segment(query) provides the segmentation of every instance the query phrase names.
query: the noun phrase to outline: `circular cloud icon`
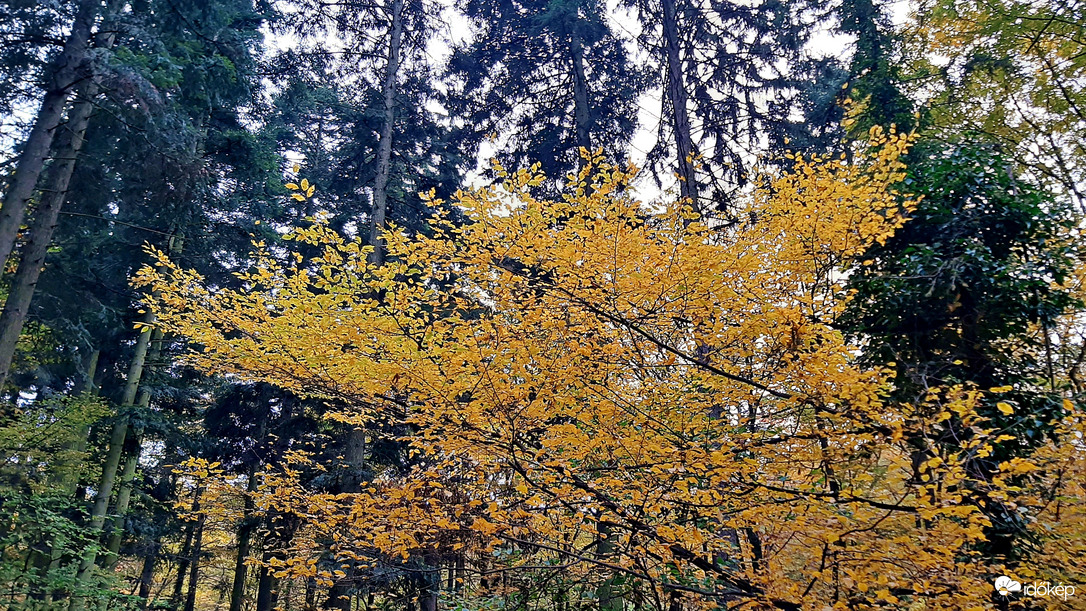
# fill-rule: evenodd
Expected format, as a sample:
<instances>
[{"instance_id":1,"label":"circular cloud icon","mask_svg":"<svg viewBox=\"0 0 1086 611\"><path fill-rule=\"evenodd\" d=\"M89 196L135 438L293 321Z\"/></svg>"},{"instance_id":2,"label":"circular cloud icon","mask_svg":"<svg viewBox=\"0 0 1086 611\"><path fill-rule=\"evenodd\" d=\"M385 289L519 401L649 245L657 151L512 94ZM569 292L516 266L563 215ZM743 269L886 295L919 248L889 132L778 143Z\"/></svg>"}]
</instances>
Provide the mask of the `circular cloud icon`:
<instances>
[{"instance_id":1,"label":"circular cloud icon","mask_svg":"<svg viewBox=\"0 0 1086 611\"><path fill-rule=\"evenodd\" d=\"M1012 593L1021 591L1022 587L1020 583L1006 576L1000 576L995 581L995 588L1001 595L1006 596Z\"/></svg>"}]
</instances>

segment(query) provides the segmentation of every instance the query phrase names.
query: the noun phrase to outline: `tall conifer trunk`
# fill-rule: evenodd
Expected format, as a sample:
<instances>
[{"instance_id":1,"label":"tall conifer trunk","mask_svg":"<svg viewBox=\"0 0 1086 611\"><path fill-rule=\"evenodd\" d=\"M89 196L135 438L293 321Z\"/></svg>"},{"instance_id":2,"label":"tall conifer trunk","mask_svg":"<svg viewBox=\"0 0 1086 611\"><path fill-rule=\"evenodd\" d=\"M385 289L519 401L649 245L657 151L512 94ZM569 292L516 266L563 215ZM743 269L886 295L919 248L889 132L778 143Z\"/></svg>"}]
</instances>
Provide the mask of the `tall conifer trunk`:
<instances>
[{"instance_id":1,"label":"tall conifer trunk","mask_svg":"<svg viewBox=\"0 0 1086 611\"><path fill-rule=\"evenodd\" d=\"M683 76L683 68L679 44L676 0L661 0L663 11L663 30L667 72L666 78L668 99L671 101L672 123L677 156L681 197L688 200L695 211L701 211L694 165L692 157L694 153L689 116L688 99Z\"/></svg>"},{"instance_id":2,"label":"tall conifer trunk","mask_svg":"<svg viewBox=\"0 0 1086 611\"><path fill-rule=\"evenodd\" d=\"M247 567L245 563L251 551L251 542L257 523L253 516L255 508L253 500L253 494L257 488L257 473L259 469L259 463L254 460L249 466L245 502L245 510L243 520L238 532L238 547L231 593L229 611L241 611L244 603L245 593L245 584L247 576ZM261 421L258 429L257 440L262 445L266 432L266 416Z\"/></svg>"},{"instance_id":3,"label":"tall conifer trunk","mask_svg":"<svg viewBox=\"0 0 1086 611\"><path fill-rule=\"evenodd\" d=\"M199 562L202 549L202 539L204 527L206 520L206 514L200 513L200 506L201 498L205 490L202 485L196 490L192 511L198 514L196 521L189 567L188 588L183 611L195 611L195 602L199 577Z\"/></svg>"},{"instance_id":4,"label":"tall conifer trunk","mask_svg":"<svg viewBox=\"0 0 1086 611\"><path fill-rule=\"evenodd\" d=\"M129 426L127 414L118 418L112 428L108 452L103 468L102 475L90 516L89 530L92 534L101 532L105 522L109 502L116 480L117 472ZM135 400L148 350L152 333L149 329L143 329L138 338L128 372L122 399L122 410L132 405ZM97 555L96 551L92 549L85 553L80 563L76 577L76 587L86 583L92 573ZM72 597L68 611L81 611L85 605L83 597L77 594ZM155 316L149 310L143 317L144 324L152 324Z\"/></svg>"},{"instance_id":5,"label":"tall conifer trunk","mask_svg":"<svg viewBox=\"0 0 1086 611\"><path fill-rule=\"evenodd\" d=\"M52 65L46 86L46 91L31 131L23 145L14 176L0 208L0 265L4 264L14 248L16 237L23 220L28 203L33 194L53 142L55 132L61 121L71 90L87 76L82 73L90 44L91 32L99 7L98 0L81 0L72 24L71 31L60 54Z\"/></svg>"},{"instance_id":6,"label":"tall conifer trunk","mask_svg":"<svg viewBox=\"0 0 1086 611\"><path fill-rule=\"evenodd\" d=\"M153 584L154 572L162 542L156 537L145 555L140 575L138 585L139 609L143 610L147 608L151 594L151 589Z\"/></svg>"},{"instance_id":7,"label":"tall conifer trunk","mask_svg":"<svg viewBox=\"0 0 1086 611\"><path fill-rule=\"evenodd\" d=\"M384 244L379 236L385 225L387 210L387 191L391 168L392 139L395 116L396 83L399 66L402 41L404 0L392 0L391 9L391 24L389 37L388 58L382 91L384 103L384 113L381 137L378 148L377 167L373 193L373 204L369 242L374 248L369 258L372 263L381 264L384 260Z\"/></svg>"},{"instance_id":8,"label":"tall conifer trunk","mask_svg":"<svg viewBox=\"0 0 1086 611\"><path fill-rule=\"evenodd\" d=\"M185 528L184 540L180 551L176 558L178 562L178 568L170 599L169 609L175 610L179 607L184 590L185 578L188 572L188 568L193 539L195 532L195 522L189 521Z\"/></svg>"},{"instance_id":9,"label":"tall conifer trunk","mask_svg":"<svg viewBox=\"0 0 1086 611\"><path fill-rule=\"evenodd\" d=\"M115 506L113 512L114 522L107 547L107 554L104 565L107 570L112 570L117 562L124 531L124 525L134 485L136 469L138 465L141 453L142 430L130 427L129 433L133 443L123 469ZM157 362L160 357L163 335L160 329L152 330L151 346L145 370ZM144 386L140 391L136 406L142 410L149 406L151 395L150 390Z\"/></svg>"},{"instance_id":10,"label":"tall conifer trunk","mask_svg":"<svg viewBox=\"0 0 1086 611\"><path fill-rule=\"evenodd\" d=\"M57 222L84 139L85 134L93 109L93 99L97 94L98 88L93 81L88 81L82 92L83 99L76 103L69 113L66 129L55 150L55 160L47 172L41 200L35 212L28 241L23 248L17 272L0 316L0 388L6 382L14 356L17 342L23 328Z\"/></svg>"},{"instance_id":11,"label":"tall conifer trunk","mask_svg":"<svg viewBox=\"0 0 1086 611\"><path fill-rule=\"evenodd\" d=\"M574 85L575 117L575 131L576 145L591 152L589 110L587 80L584 62L584 50L582 40L575 24L571 29L571 42L570 47Z\"/></svg>"}]
</instances>

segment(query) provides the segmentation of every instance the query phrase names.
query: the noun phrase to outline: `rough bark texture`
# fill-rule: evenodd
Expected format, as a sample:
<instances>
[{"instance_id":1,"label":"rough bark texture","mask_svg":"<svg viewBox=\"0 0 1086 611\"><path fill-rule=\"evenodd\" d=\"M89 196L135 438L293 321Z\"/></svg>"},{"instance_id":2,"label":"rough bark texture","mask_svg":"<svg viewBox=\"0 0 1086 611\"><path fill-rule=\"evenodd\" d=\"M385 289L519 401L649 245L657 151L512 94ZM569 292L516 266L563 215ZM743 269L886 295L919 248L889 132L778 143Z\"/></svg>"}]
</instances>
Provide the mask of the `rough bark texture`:
<instances>
[{"instance_id":1,"label":"rough bark texture","mask_svg":"<svg viewBox=\"0 0 1086 611\"><path fill-rule=\"evenodd\" d=\"M575 27L571 33L571 41L570 48L572 63L574 86L575 116L575 131L576 143L578 147L591 151L589 110L587 81L584 63L584 50L580 36Z\"/></svg>"},{"instance_id":2,"label":"rough bark texture","mask_svg":"<svg viewBox=\"0 0 1086 611\"><path fill-rule=\"evenodd\" d=\"M198 513L189 565L188 589L184 606L184 611L195 611L195 602L199 577L199 562L202 545L202 537L207 514L200 513L200 502L204 489L201 485L196 492L192 509L193 513Z\"/></svg>"},{"instance_id":3,"label":"rough bark texture","mask_svg":"<svg viewBox=\"0 0 1086 611\"><path fill-rule=\"evenodd\" d=\"M47 173L42 196L29 231L29 240L23 247L18 269L0 316L0 388L6 382L14 356L17 342L23 328L57 222L83 142L93 109L92 100L99 90L91 80L83 89L83 99L74 105L69 114L66 128L55 150L55 159Z\"/></svg>"},{"instance_id":4,"label":"rough bark texture","mask_svg":"<svg viewBox=\"0 0 1086 611\"><path fill-rule=\"evenodd\" d=\"M169 608L174 610L179 607L184 589L185 578L188 572L188 567L195 529L195 523L189 522L185 529L184 541L180 552L176 557L178 561L178 568L171 595L170 600Z\"/></svg>"},{"instance_id":5,"label":"rough bark texture","mask_svg":"<svg viewBox=\"0 0 1086 611\"><path fill-rule=\"evenodd\" d=\"M114 517L114 522L107 547L108 553L103 567L109 570L113 570L119 557L119 552L124 532L124 525L134 485L136 469L138 465L141 453L142 430L132 428L129 433L134 441L131 447L123 469L121 480L113 513ZM145 370L158 360L161 353L162 332L157 329L152 331L151 346ZM135 405L141 409L149 407L151 395L150 390L144 386L140 391Z\"/></svg>"},{"instance_id":6,"label":"rough bark texture","mask_svg":"<svg viewBox=\"0 0 1086 611\"><path fill-rule=\"evenodd\" d=\"M156 539L149 547L143 563L138 585L139 607L142 610L147 608L151 593L153 583L154 569L157 562L159 552L161 545L160 541Z\"/></svg>"},{"instance_id":7,"label":"rough bark texture","mask_svg":"<svg viewBox=\"0 0 1086 611\"><path fill-rule=\"evenodd\" d=\"M396 82L399 66L402 40L404 0L392 0L391 29L389 39L389 51L383 87L384 109L384 118L378 152L376 174L373 193L373 204L369 242L374 248L369 258L372 264L379 265L384 261L384 246L380 233L384 229L387 210L387 191L391 168L392 137L395 117Z\"/></svg>"},{"instance_id":8,"label":"rough bark texture","mask_svg":"<svg viewBox=\"0 0 1086 611\"><path fill-rule=\"evenodd\" d=\"M268 560L272 557L270 552L266 551L264 555L264 560L265 564L261 566L258 583L258 587L255 611L273 611L277 600L278 580L271 572L266 564Z\"/></svg>"},{"instance_id":9,"label":"rough bark texture","mask_svg":"<svg viewBox=\"0 0 1086 611\"><path fill-rule=\"evenodd\" d=\"M129 426L127 416L117 419L112 428L109 447L101 479L92 509L89 524L90 532L98 533L103 529L109 502L116 480L117 472ZM143 330L138 338L128 372L122 402L122 406L131 406L135 398L148 350L152 333L148 330ZM77 584L86 583L95 565L96 551L90 549L81 560L76 577ZM75 594L70 601L69 611L81 611L85 604L84 598ZM144 317L143 322L150 324L154 322L154 315L149 311Z\"/></svg>"},{"instance_id":10,"label":"rough bark texture","mask_svg":"<svg viewBox=\"0 0 1086 611\"><path fill-rule=\"evenodd\" d=\"M247 567L245 563L251 551L251 542L257 523L253 515L255 507L252 496L257 488L257 474L259 465L258 461L253 461L248 471L248 478L245 501L245 511L243 520L238 532L238 547L231 593L229 611L241 611L244 603L245 595L245 584L247 576ZM262 444L265 435L266 421L262 419L258 430L257 441Z\"/></svg>"},{"instance_id":11,"label":"rough bark texture","mask_svg":"<svg viewBox=\"0 0 1086 611\"><path fill-rule=\"evenodd\" d=\"M13 250L18 231L52 145L56 130L60 123L72 89L87 76L83 70L90 44L91 32L100 4L95 0L81 0L72 25L72 29L62 51L52 66L43 99L31 131L23 145L14 176L0 208L0 264L4 264Z\"/></svg>"},{"instance_id":12,"label":"rough bark texture","mask_svg":"<svg viewBox=\"0 0 1086 611\"><path fill-rule=\"evenodd\" d=\"M130 428L128 434L132 444L121 474L120 483L113 513L110 535L102 565L104 570L113 570L119 558L119 553L124 531L125 521L140 453L141 435L135 429Z\"/></svg>"},{"instance_id":13,"label":"rough bark texture","mask_svg":"<svg viewBox=\"0 0 1086 611\"><path fill-rule=\"evenodd\" d=\"M667 71L667 88L668 98L671 102L673 130L678 160L678 171L680 183L680 195L689 202L695 211L701 211L693 159L693 148L688 108L688 97L684 82L678 35L676 0L662 0L664 17L663 26Z\"/></svg>"}]
</instances>

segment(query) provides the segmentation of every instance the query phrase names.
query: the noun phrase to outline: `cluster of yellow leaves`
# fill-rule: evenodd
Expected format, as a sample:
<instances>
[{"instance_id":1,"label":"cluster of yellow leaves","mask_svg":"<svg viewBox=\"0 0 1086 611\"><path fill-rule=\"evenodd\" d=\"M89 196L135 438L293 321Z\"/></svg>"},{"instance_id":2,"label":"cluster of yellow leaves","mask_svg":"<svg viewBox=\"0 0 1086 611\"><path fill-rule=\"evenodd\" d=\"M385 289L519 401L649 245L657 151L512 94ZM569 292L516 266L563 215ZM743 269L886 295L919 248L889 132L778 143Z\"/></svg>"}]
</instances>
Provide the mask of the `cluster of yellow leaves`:
<instances>
[{"instance_id":1,"label":"cluster of yellow leaves","mask_svg":"<svg viewBox=\"0 0 1086 611\"><path fill-rule=\"evenodd\" d=\"M375 548L392 557L437 550L485 550L512 544L571 563L571 571L623 572L664 593L684 592L693 605L707 608L742 603L748 608L867 608L921 604L926 609L982 609L992 593L989 574L968 553L987 523L966 481L965 456L988 452L1001 439L975 413L976 391L942 388L922 409L884 401L888 371L863 368L832 322L847 299L844 280L868 245L885 240L904 222L912 202L894 193L908 137L874 131L872 152L853 161L796 159L794 172L763 179L740 224L713 227L676 203L650 213L630 192L634 168L614 166L593 155L560 200L537 200L532 191L543 179L533 170L504 173L502 185L456 195L470 222L458 227L436 212L427 236L392 229L386 235L389 262L376 268L365 261L369 247L317 224L289 235L320 254L282 262L258 246L252 269L240 276L245 290L220 290L156 252L157 265L141 270L139 281L153 289L159 324L194 341L190 362L204 370L273 383L304 396L329 398L353 408L337 418L359 425L404 414L418 432L411 441L423 459L408 477L381 475L359 494L324 494L305 489L289 465L264 480L259 505L298 516L342 558L360 560L359 548ZM951 415L974 433L957 451L917 441L938 438ZM303 553L283 571L316 571ZM917 444L928 449L917 465Z\"/></svg>"}]
</instances>

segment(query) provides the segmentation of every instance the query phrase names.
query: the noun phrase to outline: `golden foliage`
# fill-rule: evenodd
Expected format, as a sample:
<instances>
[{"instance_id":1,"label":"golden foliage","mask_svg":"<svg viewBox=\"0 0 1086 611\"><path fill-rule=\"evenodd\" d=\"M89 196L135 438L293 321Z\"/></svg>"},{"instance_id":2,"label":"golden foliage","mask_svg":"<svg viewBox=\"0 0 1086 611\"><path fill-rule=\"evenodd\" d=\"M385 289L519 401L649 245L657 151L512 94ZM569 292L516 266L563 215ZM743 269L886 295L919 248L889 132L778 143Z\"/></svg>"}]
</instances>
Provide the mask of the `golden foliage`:
<instances>
[{"instance_id":1,"label":"golden foliage","mask_svg":"<svg viewBox=\"0 0 1086 611\"><path fill-rule=\"evenodd\" d=\"M894 405L885 400L888 370L862 368L833 322L848 298L843 282L868 245L886 240L904 221L912 202L895 193L908 137L874 131L871 153L854 161L797 159L792 173L762 179L741 223L716 227L676 204L649 211L628 188L635 171L592 156L558 201L537 200L532 189L544 179L532 170L504 173L502 185L456 195L470 222L458 227L436 212L427 235L387 232L388 264L367 265L368 246L317 223L287 236L320 254L282 261L258 243L253 268L240 275L245 290L220 290L155 251L156 265L142 270L138 281L153 288L158 324L195 342L189 361L203 370L276 384L303 396L332 399L353 409L334 417L360 425L379 419L404 418L419 432L410 440L421 460L409 476L380 475L358 494L317 493L302 486L295 470L313 458L297 454L281 472L268 473L258 495L261 508L302 516L313 540L332 541L340 559L360 559L363 546L405 558L421 551L491 550L503 546L525 550L518 563L556 557L579 575L624 573L659 597L683 595L700 608L744 603L745 608L868 608L981 609L991 600L995 567L982 567L970 550L987 523L975 494L1015 494L1022 484L1012 477L976 483L962 465L1002 441L974 411L978 391L960 388L934 389L924 406ZM280 569L332 581L302 549ZM952 420L974 434L956 449L934 443ZM1050 479L1052 466L1006 465L1007 471ZM1083 449L1076 445L1044 455L1058 466Z\"/></svg>"}]
</instances>

